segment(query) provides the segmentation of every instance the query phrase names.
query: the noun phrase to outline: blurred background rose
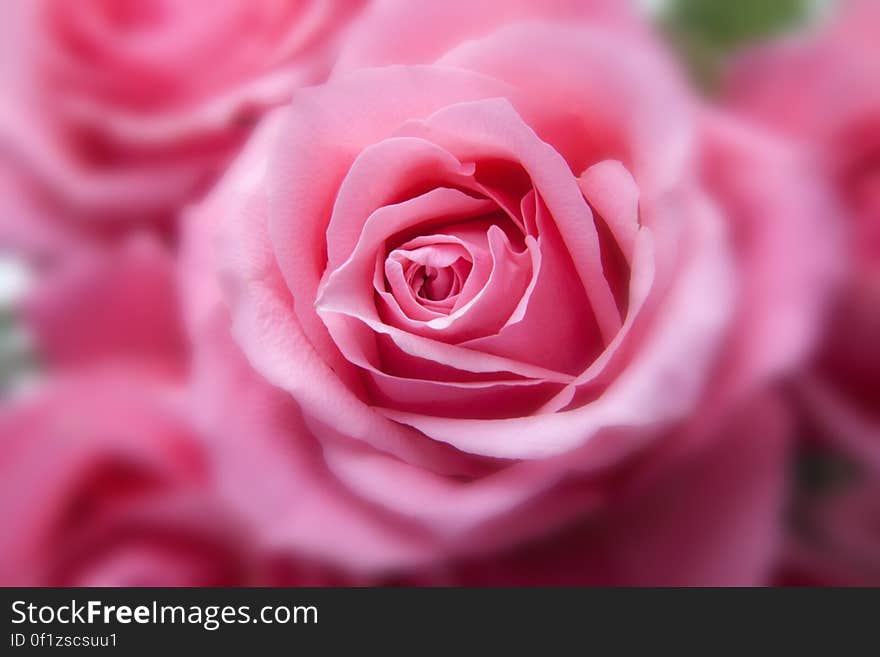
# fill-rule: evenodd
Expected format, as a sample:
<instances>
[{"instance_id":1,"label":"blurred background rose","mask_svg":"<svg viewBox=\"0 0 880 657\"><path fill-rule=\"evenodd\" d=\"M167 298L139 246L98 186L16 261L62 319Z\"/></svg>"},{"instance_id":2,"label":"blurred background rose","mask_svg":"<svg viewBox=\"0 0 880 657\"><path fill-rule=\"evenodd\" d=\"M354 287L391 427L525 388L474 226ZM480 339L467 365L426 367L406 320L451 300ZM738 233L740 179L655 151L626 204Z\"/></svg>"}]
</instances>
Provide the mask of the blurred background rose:
<instances>
[{"instance_id":1,"label":"blurred background rose","mask_svg":"<svg viewBox=\"0 0 880 657\"><path fill-rule=\"evenodd\" d=\"M30 246L68 248L71 239L108 237L129 229L134 222L151 222L173 232L174 211L211 183L266 109L287 101L296 87L320 82L329 71L346 28L364 4L359 0L296 0L292 2L227 0L160 0L121 2L114 0L12 0L0 6L0 43L4 92L0 108L0 130L5 162L13 168L19 192L28 192L19 207L5 210L0 223L0 237Z\"/></svg>"},{"instance_id":2,"label":"blurred background rose","mask_svg":"<svg viewBox=\"0 0 880 657\"><path fill-rule=\"evenodd\" d=\"M844 281L828 319L825 338L808 370L796 381L799 411L803 422L805 458L811 459L810 468L823 464L839 476L822 490L803 490L796 503L797 531L792 539L796 573L811 581L830 584L877 583L880 576L880 522L877 493L880 482L880 229L880 4L871 0L851 0L813 32L758 46L737 56L724 77L724 100L743 115L805 144L813 152L837 191L839 223L846 236L847 251L843 263ZM824 568L820 574L813 574L810 564L816 562Z\"/></svg>"},{"instance_id":3,"label":"blurred background rose","mask_svg":"<svg viewBox=\"0 0 880 657\"><path fill-rule=\"evenodd\" d=\"M277 411L288 399L251 391L266 384L245 361L223 357L227 370L192 389L190 376L204 367L205 350L229 350L222 332L195 333L180 305L180 217L211 188L268 109L288 101L298 87L322 82L364 56L364 44L394 21L393 1L175 2L168 0L9 1L0 10L0 380L4 398L0 412L0 584L33 585L708 584L860 585L880 583L880 76L880 6L874 1L653 0L633 3L645 20L629 19L627 3L571 0L472 3L470 21L448 20L440 6L408 15L457 41L480 36L484 25L539 21L543 10L569 21L604 12L603 23L670 51L705 102L750 124L748 134L798 152L834 194L824 213L843 238L846 255L822 266L823 278L806 292L820 298L828 281L838 281L825 319L786 322L791 313L768 311L762 295L803 305L791 297L795 278L836 251L836 237L801 262L795 250L778 249L787 231L743 202L758 189L771 196L790 183L773 170L744 164L740 135L719 121L702 183L724 189L725 203L738 208L738 246L753 258L784 259L793 277L776 284L757 267L747 287L745 320L728 348L733 363L745 363L741 344L754 344L754 331L777 331L777 348L749 355L751 370L772 373L771 384L739 405L707 448L623 487L614 481L615 503L542 537L503 545L488 556L419 560L430 548L417 536L386 544L385 563L403 565L375 571L343 568L308 541L309 523L321 527L322 499L289 500L268 469L261 485L280 514L299 504L303 536L293 543L268 540L258 517L229 502L215 468L217 440L195 412L208 394L229 404L227 434L242 442L303 420ZM420 39L404 20L380 48L369 44L370 64L400 63L403 55L445 49L444 40ZM347 500L326 517L353 515L336 538L382 547L356 503ZM315 452L296 455L303 477L323 477ZM821 335L816 353L788 357L816 333ZM812 186L783 194L803 202L817 192ZM208 253L187 253L187 268ZM192 337L199 341L199 360L192 362Z\"/></svg>"}]
</instances>

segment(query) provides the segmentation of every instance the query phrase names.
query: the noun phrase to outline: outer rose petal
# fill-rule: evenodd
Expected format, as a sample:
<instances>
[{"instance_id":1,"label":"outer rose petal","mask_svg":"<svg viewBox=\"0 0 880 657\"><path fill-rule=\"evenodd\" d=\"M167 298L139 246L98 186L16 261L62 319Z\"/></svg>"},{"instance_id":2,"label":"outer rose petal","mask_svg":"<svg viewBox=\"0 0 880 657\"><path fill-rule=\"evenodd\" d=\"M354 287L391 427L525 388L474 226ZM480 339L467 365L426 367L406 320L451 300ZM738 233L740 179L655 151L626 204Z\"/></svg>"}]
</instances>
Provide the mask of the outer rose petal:
<instances>
[{"instance_id":1,"label":"outer rose petal","mask_svg":"<svg viewBox=\"0 0 880 657\"><path fill-rule=\"evenodd\" d=\"M520 585L689 586L749 586L766 584L780 541L781 518L785 501L786 459L790 425L780 405L773 400L758 400L741 409L711 445L663 474L658 480L640 490L571 534L559 536L509 559L495 558L490 564L476 563L462 571L460 583L466 585Z\"/></svg>"},{"instance_id":2,"label":"outer rose petal","mask_svg":"<svg viewBox=\"0 0 880 657\"><path fill-rule=\"evenodd\" d=\"M505 25L523 22L535 23L549 21L601 24L640 35L648 32L638 16L627 3L610 0L454 0L442 2L427 0L378 0L363 14L359 27L352 31L338 60L335 71L394 64L411 64L430 63L464 41L480 38Z\"/></svg>"},{"instance_id":3,"label":"outer rose petal","mask_svg":"<svg viewBox=\"0 0 880 657\"><path fill-rule=\"evenodd\" d=\"M341 489L321 464L321 452L295 405L287 394L270 386L252 370L228 335L228 319L221 309L201 326L195 363L195 385L193 403L200 418L199 423L212 440L211 456L220 476L221 495L237 510L254 522L269 549L310 557L321 557L360 572L412 566L437 557L424 533L400 520L363 508L362 503ZM216 412L219 402L236 397L234 412L221 419Z\"/></svg>"},{"instance_id":4,"label":"outer rose petal","mask_svg":"<svg viewBox=\"0 0 880 657\"><path fill-rule=\"evenodd\" d=\"M462 43L438 60L437 65L458 67L490 76L525 91L526 100L537 101L532 105L513 96L512 102L535 132L564 156L575 174L604 159L621 159L636 180L642 193L650 198L680 184L693 164L693 105L676 69L660 52L641 41L623 38L620 34L591 26L542 24L538 25L515 25L500 29L480 41ZM629 52L626 58L617 57L623 47Z\"/></svg>"}]
</instances>

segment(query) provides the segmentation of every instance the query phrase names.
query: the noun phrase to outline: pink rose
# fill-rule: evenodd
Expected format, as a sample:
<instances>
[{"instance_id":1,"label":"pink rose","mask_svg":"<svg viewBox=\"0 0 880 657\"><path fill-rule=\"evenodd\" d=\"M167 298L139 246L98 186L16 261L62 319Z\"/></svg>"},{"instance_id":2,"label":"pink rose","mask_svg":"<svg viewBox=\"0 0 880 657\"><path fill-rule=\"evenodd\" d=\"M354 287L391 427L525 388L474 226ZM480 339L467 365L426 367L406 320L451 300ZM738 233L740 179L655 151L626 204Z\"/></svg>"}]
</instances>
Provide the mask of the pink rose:
<instances>
[{"instance_id":1,"label":"pink rose","mask_svg":"<svg viewBox=\"0 0 880 657\"><path fill-rule=\"evenodd\" d=\"M58 379L29 398L5 403L0 413L0 478L3 490L0 500L3 522L0 532L0 581L3 585L114 586L172 586L249 584L259 581L254 549L243 526L209 495L207 469L194 433L183 422L168 392L129 379L115 376L84 379Z\"/></svg>"},{"instance_id":2,"label":"pink rose","mask_svg":"<svg viewBox=\"0 0 880 657\"><path fill-rule=\"evenodd\" d=\"M89 0L73 3L62 0L12 1L2 4L3 97L0 107L0 143L3 155L30 174L31 211L25 217L4 217L7 233L24 220L18 231L26 233L32 222L45 220L44 206L89 224L89 230L116 230L105 218L153 217L179 204L217 173L265 108L286 101L297 86L318 82L328 73L342 29L362 6L362 1L291 0L287 2L256 0Z\"/></svg>"},{"instance_id":3,"label":"pink rose","mask_svg":"<svg viewBox=\"0 0 880 657\"><path fill-rule=\"evenodd\" d=\"M809 345L825 267L812 256L828 238L821 211L824 198L795 152L728 119L698 109L653 45L604 29L595 21L487 26L475 40L445 45L423 65L356 69L392 39L378 25L360 31L355 52L340 55L348 68L322 86L299 91L290 106L269 117L218 187L189 218L185 260L189 325L197 344L196 379L201 422L215 442L214 456L227 499L254 520L269 544L315 554L363 572L394 571L506 549L598 512L613 513L621 488L655 478L699 444L709 449L728 410L797 362ZM723 551L736 580L755 581L759 567L736 570L737 553ZM768 480L784 476L772 458ZM427 22L424 40L438 41Z\"/></svg>"},{"instance_id":4,"label":"pink rose","mask_svg":"<svg viewBox=\"0 0 880 657\"><path fill-rule=\"evenodd\" d=\"M876 2L859 0L846 3L827 29L787 42L770 44L741 56L731 73L728 94L730 104L745 115L803 141L813 149L834 185L839 205L834 217L848 239L847 257L840 261L846 276L829 318L826 335L810 371L800 379L798 388L803 440L810 450L819 448L825 468L842 469L844 477L831 490L809 486L799 492L794 510L795 522L781 569L782 581L795 584L862 585L880 582L880 563L877 559L880 477L880 334L880 86L880 9Z\"/></svg>"},{"instance_id":5,"label":"pink rose","mask_svg":"<svg viewBox=\"0 0 880 657\"><path fill-rule=\"evenodd\" d=\"M824 32L781 43L772 44L743 55L731 72L728 94L731 105L747 116L808 143L822 162L837 191L838 210L834 217L848 238L848 254L841 262L847 268L847 279L833 310L825 340L812 373L802 385L805 398L826 442L832 442L880 476L880 343L876 337L880 331L880 84L880 6L874 1L845 2L843 11Z\"/></svg>"}]
</instances>

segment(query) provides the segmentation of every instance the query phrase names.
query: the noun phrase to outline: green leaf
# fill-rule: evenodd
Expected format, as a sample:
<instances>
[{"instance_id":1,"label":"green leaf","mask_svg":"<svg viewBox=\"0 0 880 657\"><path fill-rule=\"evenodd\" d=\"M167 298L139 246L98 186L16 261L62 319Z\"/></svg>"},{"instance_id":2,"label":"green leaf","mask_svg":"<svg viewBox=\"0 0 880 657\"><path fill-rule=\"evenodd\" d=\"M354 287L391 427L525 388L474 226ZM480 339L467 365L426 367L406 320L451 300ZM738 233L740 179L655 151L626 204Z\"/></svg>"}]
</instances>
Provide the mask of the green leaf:
<instances>
[{"instance_id":1,"label":"green leaf","mask_svg":"<svg viewBox=\"0 0 880 657\"><path fill-rule=\"evenodd\" d=\"M715 83L719 70L725 59L734 49L778 34L805 24L811 17L816 4L815 0L670 0L662 21L668 33L699 81L710 87Z\"/></svg>"}]
</instances>

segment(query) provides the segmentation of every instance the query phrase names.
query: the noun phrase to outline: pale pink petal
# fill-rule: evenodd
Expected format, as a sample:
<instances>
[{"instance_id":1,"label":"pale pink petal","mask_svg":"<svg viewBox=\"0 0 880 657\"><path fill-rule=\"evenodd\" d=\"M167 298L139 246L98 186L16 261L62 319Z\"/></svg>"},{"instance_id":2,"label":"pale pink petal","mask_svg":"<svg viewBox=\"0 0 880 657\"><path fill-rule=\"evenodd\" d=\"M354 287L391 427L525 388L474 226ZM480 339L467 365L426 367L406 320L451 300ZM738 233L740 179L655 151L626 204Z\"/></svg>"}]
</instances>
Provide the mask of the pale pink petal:
<instances>
[{"instance_id":1,"label":"pale pink petal","mask_svg":"<svg viewBox=\"0 0 880 657\"><path fill-rule=\"evenodd\" d=\"M364 13L360 28L353 31L338 60L335 71L346 71L361 67L382 66L392 64L430 64L450 49L463 42L482 37L504 25L522 22L532 23L550 21L602 24L636 34L645 34L646 30L637 15L628 4L611 0L452 0L441 2L426 0L378 0ZM429 29L413 29L412 25L425 25Z\"/></svg>"}]
</instances>

